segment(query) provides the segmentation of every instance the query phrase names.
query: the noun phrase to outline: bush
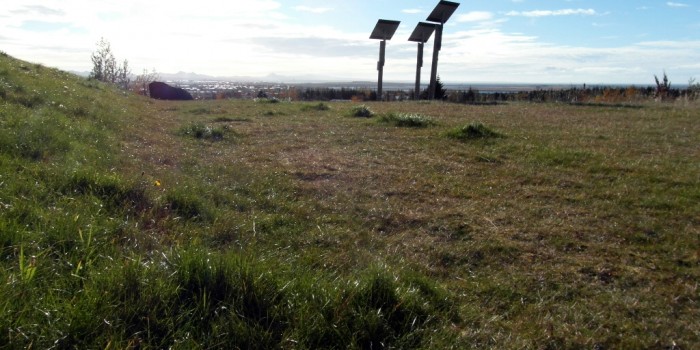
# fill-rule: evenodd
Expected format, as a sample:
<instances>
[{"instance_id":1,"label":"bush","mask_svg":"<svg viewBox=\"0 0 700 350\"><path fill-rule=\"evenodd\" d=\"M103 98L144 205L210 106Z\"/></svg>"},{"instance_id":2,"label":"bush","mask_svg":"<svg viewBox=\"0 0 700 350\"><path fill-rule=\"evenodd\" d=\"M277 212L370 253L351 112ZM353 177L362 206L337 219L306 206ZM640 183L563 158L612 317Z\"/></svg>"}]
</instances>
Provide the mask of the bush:
<instances>
[{"instance_id":1,"label":"bush","mask_svg":"<svg viewBox=\"0 0 700 350\"><path fill-rule=\"evenodd\" d=\"M384 116L379 121L383 123L388 123L400 127L405 127L422 128L434 125L436 124L432 118L423 115L417 114L406 114L402 113L398 114L392 113L390 115Z\"/></svg>"},{"instance_id":2,"label":"bush","mask_svg":"<svg viewBox=\"0 0 700 350\"><path fill-rule=\"evenodd\" d=\"M351 116L355 117L368 118L372 117L374 114L369 108L368 106L364 105L359 105L361 106L356 106L352 108L351 112Z\"/></svg>"},{"instance_id":3,"label":"bush","mask_svg":"<svg viewBox=\"0 0 700 350\"><path fill-rule=\"evenodd\" d=\"M471 123L469 125L449 131L447 134L448 137L464 141L480 139L499 138L504 136L492 130L481 123Z\"/></svg>"}]
</instances>

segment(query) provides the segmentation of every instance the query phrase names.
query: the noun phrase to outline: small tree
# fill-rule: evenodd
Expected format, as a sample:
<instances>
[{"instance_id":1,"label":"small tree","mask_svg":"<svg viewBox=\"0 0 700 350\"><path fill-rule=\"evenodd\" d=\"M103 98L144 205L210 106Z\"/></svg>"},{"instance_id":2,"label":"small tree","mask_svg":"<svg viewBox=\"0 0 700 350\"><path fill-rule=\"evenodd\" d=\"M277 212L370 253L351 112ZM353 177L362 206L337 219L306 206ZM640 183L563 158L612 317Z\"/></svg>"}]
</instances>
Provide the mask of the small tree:
<instances>
[{"instance_id":1,"label":"small tree","mask_svg":"<svg viewBox=\"0 0 700 350\"><path fill-rule=\"evenodd\" d=\"M434 100L442 100L447 97L446 96L446 89L444 89L444 85L441 81L439 76L437 76L435 86ZM430 85L425 91L424 89L420 96L421 99L428 99L429 97L429 93Z\"/></svg>"},{"instance_id":2,"label":"small tree","mask_svg":"<svg viewBox=\"0 0 700 350\"><path fill-rule=\"evenodd\" d=\"M90 77L103 82L114 84L123 89L128 89L130 81L130 77L131 73L128 67L128 61L125 59L122 65L118 65L115 57L112 52L110 43L103 38L101 38L97 45L97 50L92 55L93 68Z\"/></svg>"},{"instance_id":3,"label":"small tree","mask_svg":"<svg viewBox=\"0 0 700 350\"><path fill-rule=\"evenodd\" d=\"M434 99L437 100L442 100L446 98L446 94L447 90L444 88L444 84L441 81L439 75L436 80L435 86L435 90Z\"/></svg>"},{"instance_id":4,"label":"small tree","mask_svg":"<svg viewBox=\"0 0 700 350\"><path fill-rule=\"evenodd\" d=\"M689 79L688 86L688 97L694 99L696 99L700 97L700 83L696 82L696 80L693 76Z\"/></svg>"},{"instance_id":5,"label":"small tree","mask_svg":"<svg viewBox=\"0 0 700 350\"><path fill-rule=\"evenodd\" d=\"M663 78L660 82L659 78L655 75L654 75L656 86L656 97L657 99L661 99L663 101L668 99L671 86L671 84L669 80L668 79L666 72L664 70Z\"/></svg>"}]
</instances>

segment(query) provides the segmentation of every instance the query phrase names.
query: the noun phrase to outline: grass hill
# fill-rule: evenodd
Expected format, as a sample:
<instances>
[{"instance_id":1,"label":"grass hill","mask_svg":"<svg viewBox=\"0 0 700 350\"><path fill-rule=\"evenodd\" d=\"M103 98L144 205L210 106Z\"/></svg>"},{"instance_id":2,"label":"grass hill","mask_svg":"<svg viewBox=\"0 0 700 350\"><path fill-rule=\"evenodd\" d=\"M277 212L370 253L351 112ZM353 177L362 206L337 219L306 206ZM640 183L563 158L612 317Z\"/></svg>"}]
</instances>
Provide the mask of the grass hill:
<instances>
[{"instance_id":1,"label":"grass hill","mask_svg":"<svg viewBox=\"0 0 700 350\"><path fill-rule=\"evenodd\" d=\"M9 348L438 348L598 348L688 349L700 346L700 166L700 108L695 104L649 104L636 107L539 104L476 106L437 103L317 104L264 101L157 102L56 70L0 55L0 60L0 343Z\"/></svg>"}]
</instances>

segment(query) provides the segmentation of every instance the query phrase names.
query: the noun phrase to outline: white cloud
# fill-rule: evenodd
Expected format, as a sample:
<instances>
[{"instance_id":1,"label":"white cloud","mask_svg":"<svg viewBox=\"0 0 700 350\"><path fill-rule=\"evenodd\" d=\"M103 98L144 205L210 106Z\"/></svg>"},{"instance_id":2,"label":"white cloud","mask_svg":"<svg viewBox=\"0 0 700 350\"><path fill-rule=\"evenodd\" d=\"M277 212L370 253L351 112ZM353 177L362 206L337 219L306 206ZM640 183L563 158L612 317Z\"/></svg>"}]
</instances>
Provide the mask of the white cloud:
<instances>
[{"instance_id":1,"label":"white cloud","mask_svg":"<svg viewBox=\"0 0 700 350\"><path fill-rule=\"evenodd\" d=\"M419 9L404 9L400 12L407 14L418 14L423 12L423 10Z\"/></svg>"},{"instance_id":2,"label":"white cloud","mask_svg":"<svg viewBox=\"0 0 700 350\"><path fill-rule=\"evenodd\" d=\"M469 13L459 15L457 19L458 22L478 22L491 20L493 18L493 14L491 12L481 11L474 11L470 12L467 12Z\"/></svg>"},{"instance_id":3,"label":"white cloud","mask_svg":"<svg viewBox=\"0 0 700 350\"><path fill-rule=\"evenodd\" d=\"M689 7L689 5L684 3L670 2L666 2L667 6L672 7L678 8Z\"/></svg>"},{"instance_id":4,"label":"white cloud","mask_svg":"<svg viewBox=\"0 0 700 350\"><path fill-rule=\"evenodd\" d=\"M118 59L128 58L134 72L153 68L161 72L191 71L203 74L227 76L236 75L263 76L268 74L299 75L310 73L332 77L349 77L353 80L373 80L376 76L377 42L367 39L371 26L346 29L336 22L300 23L293 18L300 9L282 5L282 0L211 0L173 5L172 0L153 0L146 2L135 0L108 1L78 0L56 2L52 0L4 0L0 10L0 49L16 57L70 70L90 70L90 56L101 36L109 40ZM534 36L503 31L498 24L509 19L500 14L483 11L459 12L446 30L440 60L440 72L446 81L471 81L626 83L646 82L656 70L666 68L670 76L697 76L697 58L700 54L700 42L678 41L640 43L609 48L580 47L548 44ZM415 76L416 44L406 41L412 26L403 24L395 39L387 43L386 81L408 81ZM554 11L511 12L508 16L530 16L601 15L594 10L571 9ZM67 25L61 29L50 31L29 30L28 21ZM341 15L338 10L323 18ZM425 49L432 52L430 41ZM424 80L429 70L424 68Z\"/></svg>"},{"instance_id":5,"label":"white cloud","mask_svg":"<svg viewBox=\"0 0 700 350\"><path fill-rule=\"evenodd\" d=\"M505 14L508 16L539 17L557 16L578 15L595 15L598 13L592 9L563 9L561 10L545 10L523 11L511 11Z\"/></svg>"},{"instance_id":6,"label":"white cloud","mask_svg":"<svg viewBox=\"0 0 700 350\"><path fill-rule=\"evenodd\" d=\"M333 10L331 9L333 8L321 7L317 7L299 6L295 6L294 9L301 12L307 12L317 14L321 14L326 13Z\"/></svg>"}]
</instances>

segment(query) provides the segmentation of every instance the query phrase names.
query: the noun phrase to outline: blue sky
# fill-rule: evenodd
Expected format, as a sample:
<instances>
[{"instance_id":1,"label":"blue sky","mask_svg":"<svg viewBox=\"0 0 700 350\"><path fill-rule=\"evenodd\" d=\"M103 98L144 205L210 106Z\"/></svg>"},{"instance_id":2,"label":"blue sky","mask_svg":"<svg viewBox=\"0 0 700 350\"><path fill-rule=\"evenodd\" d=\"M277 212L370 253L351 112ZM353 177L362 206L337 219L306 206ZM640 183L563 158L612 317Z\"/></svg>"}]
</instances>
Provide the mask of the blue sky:
<instances>
[{"instance_id":1,"label":"blue sky","mask_svg":"<svg viewBox=\"0 0 700 350\"><path fill-rule=\"evenodd\" d=\"M197 1L153 0L4 0L0 12L0 50L19 58L67 70L88 71L91 67L90 56L101 36L110 41L117 59L128 59L134 73L145 69L168 73L182 71L221 76L247 76L262 77L272 74L301 78L310 76L347 80L375 80L379 42L367 39L378 19L401 20L401 26L392 40L388 42L385 81L412 81L415 75L416 45L406 40L416 24L424 20L439 1L337 0L201 0ZM667 72L673 83L684 84L692 77L700 77L700 0L661 1L537 0L472 0L460 2L459 8L445 26L439 73L444 81L469 83L494 82L578 84L652 84L654 75ZM426 60L422 80L428 81L432 40L426 46Z\"/></svg>"}]
</instances>

